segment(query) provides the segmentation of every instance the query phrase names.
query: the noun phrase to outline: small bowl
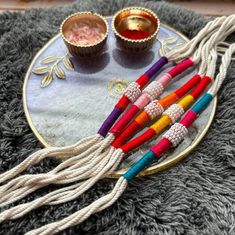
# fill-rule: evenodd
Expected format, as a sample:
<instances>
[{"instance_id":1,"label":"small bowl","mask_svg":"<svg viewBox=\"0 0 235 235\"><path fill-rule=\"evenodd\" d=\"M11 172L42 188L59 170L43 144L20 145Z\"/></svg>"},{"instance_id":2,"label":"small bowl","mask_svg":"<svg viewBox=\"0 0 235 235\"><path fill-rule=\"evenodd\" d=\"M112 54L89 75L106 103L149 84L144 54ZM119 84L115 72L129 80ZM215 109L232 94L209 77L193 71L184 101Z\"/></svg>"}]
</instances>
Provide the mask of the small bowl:
<instances>
[{"instance_id":1,"label":"small bowl","mask_svg":"<svg viewBox=\"0 0 235 235\"><path fill-rule=\"evenodd\" d=\"M99 52L104 48L108 34L108 30L109 30L108 24L104 17L98 14L90 12L78 12L67 17L62 23L60 27L60 32L65 43L69 51L72 55L79 56L86 56L95 54ZM86 40L82 42L80 38L77 42L71 40L68 35L71 37L72 31L75 27L80 27L79 31L80 29L81 31L81 27L88 27L89 30L96 30L97 36L97 40L94 40L94 37L90 37L91 42L90 43ZM81 33L77 34L81 36Z\"/></svg>"},{"instance_id":2,"label":"small bowl","mask_svg":"<svg viewBox=\"0 0 235 235\"><path fill-rule=\"evenodd\" d=\"M112 23L112 28L116 37L118 44L123 47L129 50L134 51L142 51L151 48L156 39L156 37L160 27L160 21L156 14L150 10L145 8L139 7L130 7L121 10L115 14Z\"/></svg>"}]
</instances>

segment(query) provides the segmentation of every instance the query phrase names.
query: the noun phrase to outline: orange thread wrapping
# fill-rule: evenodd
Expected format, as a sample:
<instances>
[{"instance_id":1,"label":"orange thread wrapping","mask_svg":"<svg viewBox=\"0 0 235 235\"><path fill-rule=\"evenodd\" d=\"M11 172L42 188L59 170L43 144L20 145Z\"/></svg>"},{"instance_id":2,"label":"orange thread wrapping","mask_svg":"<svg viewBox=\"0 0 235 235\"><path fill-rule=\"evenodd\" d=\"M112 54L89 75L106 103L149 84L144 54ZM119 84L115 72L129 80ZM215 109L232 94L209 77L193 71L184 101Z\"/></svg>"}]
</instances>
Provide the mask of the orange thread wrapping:
<instances>
[{"instance_id":1,"label":"orange thread wrapping","mask_svg":"<svg viewBox=\"0 0 235 235\"><path fill-rule=\"evenodd\" d=\"M145 110L143 111L136 117L135 121L140 125L141 125L147 122L150 118L146 111Z\"/></svg>"},{"instance_id":2,"label":"orange thread wrapping","mask_svg":"<svg viewBox=\"0 0 235 235\"><path fill-rule=\"evenodd\" d=\"M170 94L158 101L164 109L166 108L177 101L178 100L178 96L174 93L172 93Z\"/></svg>"}]
</instances>

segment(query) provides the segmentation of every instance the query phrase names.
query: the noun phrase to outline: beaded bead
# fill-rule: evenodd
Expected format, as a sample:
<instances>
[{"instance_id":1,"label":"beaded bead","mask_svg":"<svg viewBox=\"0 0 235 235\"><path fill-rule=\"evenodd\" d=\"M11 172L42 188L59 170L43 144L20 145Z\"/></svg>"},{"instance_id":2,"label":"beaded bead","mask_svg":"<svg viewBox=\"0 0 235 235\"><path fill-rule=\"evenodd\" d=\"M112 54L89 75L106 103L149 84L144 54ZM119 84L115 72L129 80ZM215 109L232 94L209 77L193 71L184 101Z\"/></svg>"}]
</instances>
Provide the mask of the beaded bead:
<instances>
[{"instance_id":1,"label":"beaded bead","mask_svg":"<svg viewBox=\"0 0 235 235\"><path fill-rule=\"evenodd\" d=\"M150 83L143 91L143 93L147 93L150 100L154 100L155 99L161 95L164 89L163 85L160 83L156 81L154 81Z\"/></svg>"},{"instance_id":2,"label":"beaded bead","mask_svg":"<svg viewBox=\"0 0 235 235\"><path fill-rule=\"evenodd\" d=\"M150 117L151 121L152 120L158 116L163 113L164 109L160 103L156 100L155 100L150 103L144 108L147 113Z\"/></svg>"},{"instance_id":3,"label":"beaded bead","mask_svg":"<svg viewBox=\"0 0 235 235\"><path fill-rule=\"evenodd\" d=\"M183 115L184 111L184 110L181 106L177 104L174 104L170 106L163 114L167 115L171 118L172 122L173 123L174 123Z\"/></svg>"},{"instance_id":4,"label":"beaded bead","mask_svg":"<svg viewBox=\"0 0 235 235\"><path fill-rule=\"evenodd\" d=\"M136 100L140 95L141 94L140 85L135 82L133 82L129 84L124 93L125 95L132 103L136 101Z\"/></svg>"},{"instance_id":5,"label":"beaded bead","mask_svg":"<svg viewBox=\"0 0 235 235\"><path fill-rule=\"evenodd\" d=\"M188 133L188 129L183 125L180 123L175 123L164 135L163 133L163 137L168 139L173 145L174 147L178 145L184 138L187 134Z\"/></svg>"}]
</instances>

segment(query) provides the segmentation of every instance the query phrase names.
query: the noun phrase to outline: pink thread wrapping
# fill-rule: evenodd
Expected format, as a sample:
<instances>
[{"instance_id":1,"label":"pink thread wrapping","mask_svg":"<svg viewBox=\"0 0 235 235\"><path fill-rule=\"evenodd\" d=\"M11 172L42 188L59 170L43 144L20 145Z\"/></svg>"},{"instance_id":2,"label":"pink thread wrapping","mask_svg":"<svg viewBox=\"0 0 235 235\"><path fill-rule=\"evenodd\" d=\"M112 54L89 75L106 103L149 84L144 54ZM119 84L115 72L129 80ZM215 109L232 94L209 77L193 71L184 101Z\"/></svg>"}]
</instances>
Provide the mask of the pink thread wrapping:
<instances>
[{"instance_id":1,"label":"pink thread wrapping","mask_svg":"<svg viewBox=\"0 0 235 235\"><path fill-rule=\"evenodd\" d=\"M194 62L190 59L186 59L186 60L178 64L168 72L169 76L170 74L173 79L175 77L186 70L190 67L194 65Z\"/></svg>"},{"instance_id":2,"label":"pink thread wrapping","mask_svg":"<svg viewBox=\"0 0 235 235\"><path fill-rule=\"evenodd\" d=\"M150 102L150 100L147 93L143 93L136 101L136 102L133 104L139 108L139 110L140 110Z\"/></svg>"},{"instance_id":3,"label":"pink thread wrapping","mask_svg":"<svg viewBox=\"0 0 235 235\"><path fill-rule=\"evenodd\" d=\"M172 79L186 70L190 67L194 65L194 62L190 59L188 59L184 61L174 67L167 73L162 76L158 81L160 83L161 83L165 88L168 84Z\"/></svg>"},{"instance_id":4,"label":"pink thread wrapping","mask_svg":"<svg viewBox=\"0 0 235 235\"><path fill-rule=\"evenodd\" d=\"M189 110L185 115L181 121L179 122L187 128L189 128L192 124L197 118L197 114L192 110Z\"/></svg>"},{"instance_id":5,"label":"pink thread wrapping","mask_svg":"<svg viewBox=\"0 0 235 235\"><path fill-rule=\"evenodd\" d=\"M132 105L129 110L124 114L126 115L123 115L113 127L110 131L115 137L119 136L122 131L126 126L133 118L138 112L139 110L137 106L133 105Z\"/></svg>"},{"instance_id":6,"label":"pink thread wrapping","mask_svg":"<svg viewBox=\"0 0 235 235\"><path fill-rule=\"evenodd\" d=\"M172 76L169 74L167 73L162 76L161 77L161 78L157 81L162 84L163 88L164 86L165 88L172 79Z\"/></svg>"}]
</instances>

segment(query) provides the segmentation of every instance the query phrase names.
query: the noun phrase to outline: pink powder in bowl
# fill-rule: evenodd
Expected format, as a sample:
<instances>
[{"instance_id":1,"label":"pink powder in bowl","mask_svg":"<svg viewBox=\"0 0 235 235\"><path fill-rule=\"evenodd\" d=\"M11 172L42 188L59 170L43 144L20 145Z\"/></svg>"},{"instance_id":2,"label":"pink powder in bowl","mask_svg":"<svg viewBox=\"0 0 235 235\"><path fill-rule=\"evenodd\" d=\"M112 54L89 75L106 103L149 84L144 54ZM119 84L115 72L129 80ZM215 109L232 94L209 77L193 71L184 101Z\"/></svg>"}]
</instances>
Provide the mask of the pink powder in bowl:
<instances>
[{"instance_id":1,"label":"pink powder in bowl","mask_svg":"<svg viewBox=\"0 0 235 235\"><path fill-rule=\"evenodd\" d=\"M91 20L85 20L81 22L76 22L70 26L70 27L65 33L65 37L71 42L77 45L86 46L92 45L95 44L101 40L104 36L103 29L101 25L99 23L90 21Z\"/></svg>"}]
</instances>

